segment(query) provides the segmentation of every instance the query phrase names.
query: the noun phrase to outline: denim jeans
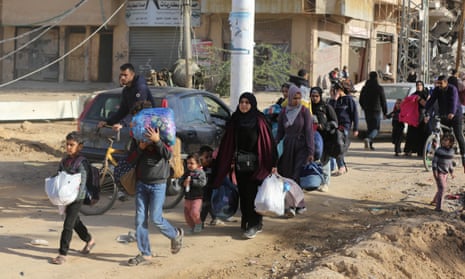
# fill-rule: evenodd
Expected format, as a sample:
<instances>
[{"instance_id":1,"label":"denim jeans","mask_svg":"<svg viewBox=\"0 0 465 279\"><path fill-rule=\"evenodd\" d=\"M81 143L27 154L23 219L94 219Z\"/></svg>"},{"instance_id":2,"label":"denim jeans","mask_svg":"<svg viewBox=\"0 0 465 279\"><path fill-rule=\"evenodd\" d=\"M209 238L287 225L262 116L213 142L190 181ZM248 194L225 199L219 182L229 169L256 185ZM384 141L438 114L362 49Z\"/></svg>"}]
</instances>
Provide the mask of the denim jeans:
<instances>
[{"instance_id":1,"label":"denim jeans","mask_svg":"<svg viewBox=\"0 0 465 279\"><path fill-rule=\"evenodd\" d=\"M149 214L152 221L163 235L170 239L174 239L177 234L177 230L162 216L163 210L163 204L165 199L166 183L156 184L145 184L140 181L137 181L136 203L136 236L138 248L143 255L148 256L152 255L149 238L148 222Z\"/></svg>"}]
</instances>

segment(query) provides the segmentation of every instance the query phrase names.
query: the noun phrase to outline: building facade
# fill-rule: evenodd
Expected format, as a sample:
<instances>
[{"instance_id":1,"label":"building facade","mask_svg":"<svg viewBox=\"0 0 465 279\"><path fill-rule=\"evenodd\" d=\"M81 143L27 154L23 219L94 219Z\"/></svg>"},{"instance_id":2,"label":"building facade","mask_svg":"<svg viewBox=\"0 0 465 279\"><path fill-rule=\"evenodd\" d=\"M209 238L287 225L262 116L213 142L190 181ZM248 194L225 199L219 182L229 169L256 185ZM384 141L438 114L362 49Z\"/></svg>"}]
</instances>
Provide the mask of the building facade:
<instances>
[{"instance_id":1,"label":"building facade","mask_svg":"<svg viewBox=\"0 0 465 279\"><path fill-rule=\"evenodd\" d=\"M23 77L46 65L51 65L27 77L26 79L62 82L66 81L105 82L118 82L119 67L122 63L132 62L140 72L148 68L159 70L171 67L183 54L183 39L181 7L182 0L130 0L126 2L122 0L46 0L42 1L26 0L0 0L0 36L2 43L0 47L0 79L4 82ZM396 69L398 22L401 0L255 0L255 41L279 46L285 51L299 55L303 63L292 67L309 69L311 85L327 86L327 74L336 67L348 66L350 77L356 82L366 79L368 72L374 70L383 70L387 63L392 63L392 69ZM228 48L231 38L228 19L232 0L191 0L192 12L191 22L194 44ZM125 6L116 13L121 5Z\"/></svg>"}]
</instances>

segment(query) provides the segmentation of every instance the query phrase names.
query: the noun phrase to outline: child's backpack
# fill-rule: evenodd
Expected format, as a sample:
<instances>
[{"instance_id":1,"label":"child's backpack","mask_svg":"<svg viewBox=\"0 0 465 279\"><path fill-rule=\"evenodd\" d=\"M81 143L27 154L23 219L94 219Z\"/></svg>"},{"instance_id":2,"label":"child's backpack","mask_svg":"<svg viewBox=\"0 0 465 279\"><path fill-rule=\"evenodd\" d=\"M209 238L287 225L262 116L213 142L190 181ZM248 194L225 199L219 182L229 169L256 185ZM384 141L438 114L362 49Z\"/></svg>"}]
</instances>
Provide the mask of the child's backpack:
<instances>
[{"instance_id":1,"label":"child's backpack","mask_svg":"<svg viewBox=\"0 0 465 279\"><path fill-rule=\"evenodd\" d=\"M87 172L86 191L86 195L84 200L84 204L89 205L94 203L99 200L100 188L100 180L99 169L91 165L84 156L79 156L73 161L71 172L76 173L78 172L79 166L82 163L85 167Z\"/></svg>"}]
</instances>

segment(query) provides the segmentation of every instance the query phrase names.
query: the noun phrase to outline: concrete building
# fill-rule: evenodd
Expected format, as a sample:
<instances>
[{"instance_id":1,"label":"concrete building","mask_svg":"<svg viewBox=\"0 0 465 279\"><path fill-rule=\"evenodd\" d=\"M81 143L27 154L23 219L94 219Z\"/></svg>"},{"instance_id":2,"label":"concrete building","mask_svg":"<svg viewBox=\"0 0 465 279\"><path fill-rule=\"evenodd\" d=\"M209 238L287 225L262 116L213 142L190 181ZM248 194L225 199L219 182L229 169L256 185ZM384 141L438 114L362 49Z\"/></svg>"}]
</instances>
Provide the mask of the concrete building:
<instances>
[{"instance_id":1,"label":"concrete building","mask_svg":"<svg viewBox=\"0 0 465 279\"><path fill-rule=\"evenodd\" d=\"M156 69L169 68L182 54L182 17L180 13L182 0L132 0L103 27L103 23L123 4L124 0L21 0L0 0L0 37L2 41L0 48L0 77L2 83L18 78L56 60L60 61L26 79L33 80L56 81L117 82L120 64L130 61L141 71L149 67ZM355 82L365 79L370 70L384 70L386 63L392 63L392 69L396 69L398 23L401 0L255 0L255 41L281 46L283 50L302 56L303 65L294 65L293 69L304 68L309 70L311 84L325 86L328 72L336 67L348 66L350 76ZM192 0L192 22L195 43L227 48L231 38L228 19L232 0ZM88 42L75 51L69 52L84 41Z\"/></svg>"}]
</instances>

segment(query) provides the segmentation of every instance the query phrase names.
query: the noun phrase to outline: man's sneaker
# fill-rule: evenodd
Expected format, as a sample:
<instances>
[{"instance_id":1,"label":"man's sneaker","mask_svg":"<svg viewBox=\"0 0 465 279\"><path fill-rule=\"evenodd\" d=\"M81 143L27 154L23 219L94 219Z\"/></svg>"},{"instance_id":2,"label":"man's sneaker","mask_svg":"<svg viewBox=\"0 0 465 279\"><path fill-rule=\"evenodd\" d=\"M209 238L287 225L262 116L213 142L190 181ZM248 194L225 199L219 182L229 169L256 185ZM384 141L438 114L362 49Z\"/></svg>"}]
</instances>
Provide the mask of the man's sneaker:
<instances>
[{"instance_id":1,"label":"man's sneaker","mask_svg":"<svg viewBox=\"0 0 465 279\"><path fill-rule=\"evenodd\" d=\"M300 207L296 209L296 213L299 214L304 214L307 210L307 208L305 207Z\"/></svg>"},{"instance_id":2,"label":"man's sneaker","mask_svg":"<svg viewBox=\"0 0 465 279\"><path fill-rule=\"evenodd\" d=\"M243 236L246 238L251 239L255 238L258 232L257 227L252 227L250 228L244 232Z\"/></svg>"},{"instance_id":3,"label":"man's sneaker","mask_svg":"<svg viewBox=\"0 0 465 279\"><path fill-rule=\"evenodd\" d=\"M222 225L224 224L224 222L217 218L213 219L210 223L211 226Z\"/></svg>"},{"instance_id":4,"label":"man's sneaker","mask_svg":"<svg viewBox=\"0 0 465 279\"><path fill-rule=\"evenodd\" d=\"M370 142L369 138L364 138L363 142L364 140L364 146L365 150L368 150L370 147Z\"/></svg>"},{"instance_id":5,"label":"man's sneaker","mask_svg":"<svg viewBox=\"0 0 465 279\"><path fill-rule=\"evenodd\" d=\"M172 254L176 254L180 251L182 247L183 241L184 232L182 228L177 228L176 230L177 232L177 236L173 239L171 239L171 252Z\"/></svg>"},{"instance_id":6,"label":"man's sneaker","mask_svg":"<svg viewBox=\"0 0 465 279\"><path fill-rule=\"evenodd\" d=\"M318 191L323 192L328 192L329 190L329 188L327 184L325 184L321 185L318 189Z\"/></svg>"}]
</instances>

